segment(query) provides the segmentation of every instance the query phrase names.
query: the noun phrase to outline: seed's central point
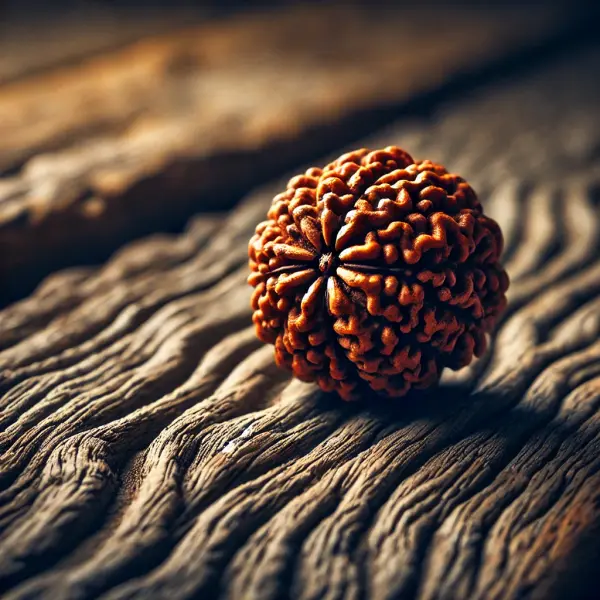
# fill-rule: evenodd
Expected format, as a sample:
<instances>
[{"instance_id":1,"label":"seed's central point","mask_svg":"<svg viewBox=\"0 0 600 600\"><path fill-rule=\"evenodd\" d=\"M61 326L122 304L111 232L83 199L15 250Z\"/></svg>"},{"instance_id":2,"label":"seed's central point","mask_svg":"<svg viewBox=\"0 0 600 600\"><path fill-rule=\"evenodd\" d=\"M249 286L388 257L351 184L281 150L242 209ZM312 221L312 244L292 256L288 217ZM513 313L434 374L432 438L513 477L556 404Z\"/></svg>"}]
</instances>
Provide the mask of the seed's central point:
<instances>
[{"instance_id":1,"label":"seed's central point","mask_svg":"<svg viewBox=\"0 0 600 600\"><path fill-rule=\"evenodd\" d=\"M321 271L325 276L330 275L337 265L336 257L331 253L327 253L322 255L319 261L319 267Z\"/></svg>"}]
</instances>

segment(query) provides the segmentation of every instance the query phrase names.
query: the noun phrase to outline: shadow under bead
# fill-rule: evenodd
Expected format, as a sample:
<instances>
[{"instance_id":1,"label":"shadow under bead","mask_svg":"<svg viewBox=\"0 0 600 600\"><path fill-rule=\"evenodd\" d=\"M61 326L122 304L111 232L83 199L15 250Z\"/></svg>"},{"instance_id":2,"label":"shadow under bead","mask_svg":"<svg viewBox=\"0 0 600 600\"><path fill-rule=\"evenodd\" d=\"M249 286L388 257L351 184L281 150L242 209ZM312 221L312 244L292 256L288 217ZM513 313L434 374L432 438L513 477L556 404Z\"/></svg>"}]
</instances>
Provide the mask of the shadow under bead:
<instances>
[{"instance_id":1,"label":"shadow under bead","mask_svg":"<svg viewBox=\"0 0 600 600\"><path fill-rule=\"evenodd\" d=\"M415 161L405 151L393 146L378 150L361 149L346 154L322 169L313 168L291 179L286 190L274 198L266 220L258 225L249 245L250 283L255 289L252 297L253 319L259 339L274 344L277 364L289 369L302 381L315 381L324 391L335 391L346 400L355 400L371 391L383 396L395 397L436 384L444 367L459 370L485 351L487 337L505 306L508 278L499 261L503 244L502 233L496 222L485 216L474 191L462 178L429 161Z\"/></svg>"}]
</instances>

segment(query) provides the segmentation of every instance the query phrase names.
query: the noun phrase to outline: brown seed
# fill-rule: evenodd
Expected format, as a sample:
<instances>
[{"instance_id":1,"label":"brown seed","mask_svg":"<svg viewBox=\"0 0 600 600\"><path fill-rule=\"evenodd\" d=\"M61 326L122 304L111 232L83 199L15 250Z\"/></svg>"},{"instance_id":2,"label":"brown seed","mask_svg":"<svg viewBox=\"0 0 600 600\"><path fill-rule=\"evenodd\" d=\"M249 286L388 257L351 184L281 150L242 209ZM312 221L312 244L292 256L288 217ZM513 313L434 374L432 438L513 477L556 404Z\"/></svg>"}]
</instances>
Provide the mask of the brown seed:
<instances>
[{"instance_id":1,"label":"brown seed","mask_svg":"<svg viewBox=\"0 0 600 600\"><path fill-rule=\"evenodd\" d=\"M370 391L385 396L403 396L412 388L425 388L437 382L444 367L459 369L485 350L487 337L505 306L508 278L499 261L503 243L500 227L485 214L472 188L460 177L429 161L415 161L397 146L374 151L362 149L346 154L322 169L314 168L290 180L286 191L276 196L264 222L258 225L249 245L250 284L256 289L252 297L253 318L259 339L274 344L277 364L291 370L300 380L317 382L323 390L336 392L347 401L368 396Z\"/></svg>"}]
</instances>

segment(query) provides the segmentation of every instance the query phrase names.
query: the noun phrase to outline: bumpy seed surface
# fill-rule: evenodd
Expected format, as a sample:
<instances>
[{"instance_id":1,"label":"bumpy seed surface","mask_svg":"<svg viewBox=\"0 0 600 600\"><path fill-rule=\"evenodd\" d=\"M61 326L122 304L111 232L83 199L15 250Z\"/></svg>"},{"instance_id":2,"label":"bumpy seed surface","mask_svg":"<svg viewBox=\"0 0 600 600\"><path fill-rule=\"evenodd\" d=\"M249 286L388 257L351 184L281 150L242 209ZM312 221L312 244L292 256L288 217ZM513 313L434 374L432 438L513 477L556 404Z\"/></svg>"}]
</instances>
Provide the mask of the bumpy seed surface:
<instances>
[{"instance_id":1,"label":"bumpy seed surface","mask_svg":"<svg viewBox=\"0 0 600 600\"><path fill-rule=\"evenodd\" d=\"M316 381L323 390L336 392L345 400L357 399L372 390L384 396L403 396L412 388L425 388L437 382L444 367L459 369L486 350L486 336L505 307L508 278L499 261L504 239L496 222L484 215L474 190L460 177L429 161L414 161L410 155L395 146L379 150L361 149L344 155L322 169L312 168L290 180L286 190L274 198L266 220L258 225L249 245L250 283L255 289L252 297L253 319L260 340L274 344L277 363L303 381Z\"/></svg>"}]
</instances>

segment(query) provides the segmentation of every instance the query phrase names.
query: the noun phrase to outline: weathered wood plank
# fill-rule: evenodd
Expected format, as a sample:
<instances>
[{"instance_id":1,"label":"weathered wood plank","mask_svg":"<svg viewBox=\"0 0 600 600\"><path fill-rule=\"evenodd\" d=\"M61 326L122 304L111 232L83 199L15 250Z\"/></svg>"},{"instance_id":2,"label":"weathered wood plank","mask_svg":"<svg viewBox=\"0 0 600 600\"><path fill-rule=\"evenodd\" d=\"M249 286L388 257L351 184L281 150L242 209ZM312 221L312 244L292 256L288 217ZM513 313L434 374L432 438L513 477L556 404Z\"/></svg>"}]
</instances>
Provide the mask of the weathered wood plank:
<instances>
[{"instance_id":1,"label":"weathered wood plank","mask_svg":"<svg viewBox=\"0 0 600 600\"><path fill-rule=\"evenodd\" d=\"M423 122L403 123L368 141L373 145L399 143L418 155L442 160L474 182L487 209L501 222L507 237L507 268L513 275L509 307L489 355L470 368L445 378L440 388L423 397L392 405L344 405L274 369L271 347L260 347L250 328L245 260L247 240L277 185L258 191L227 217L220 229L200 221L182 236L142 241L102 267L55 274L34 297L0 312L0 585L11 589L6 598L187 598L191 597L256 598L561 598L567 576L582 598L593 587L589 561L600 554L600 544L588 534L599 528L600 416L600 214L598 210L600 117L593 109L600 99L600 83L589 75L600 61L600 51L569 57L532 78L482 90L468 101L450 105Z\"/></svg>"},{"instance_id":2,"label":"weathered wood plank","mask_svg":"<svg viewBox=\"0 0 600 600\"><path fill-rule=\"evenodd\" d=\"M359 135L366 135L381 109L435 88L456 76L545 41L572 23L572 12L509 8L481 11L438 8L437 20L430 19L430 7L398 13L390 9L375 13L343 3L333 7L318 5L236 17L141 41L120 50L0 87L0 172L6 173L0 180L0 295L14 299L44 275L60 266L99 261L127 240L146 232L176 228L200 207L224 207L252 185L315 154L329 152ZM374 111L368 121L363 117L366 110Z\"/></svg>"},{"instance_id":3,"label":"weathered wood plank","mask_svg":"<svg viewBox=\"0 0 600 600\"><path fill-rule=\"evenodd\" d=\"M0 85L60 65L74 63L99 52L111 50L150 35L154 35L198 21L206 14L206 10L170 6L169 10L147 7L143 10L127 9L117 5L79 3L69 6L59 6L55 3L45 11L34 8L35 2L28 8L15 1L13 9L1 14L0 25Z\"/></svg>"}]
</instances>

